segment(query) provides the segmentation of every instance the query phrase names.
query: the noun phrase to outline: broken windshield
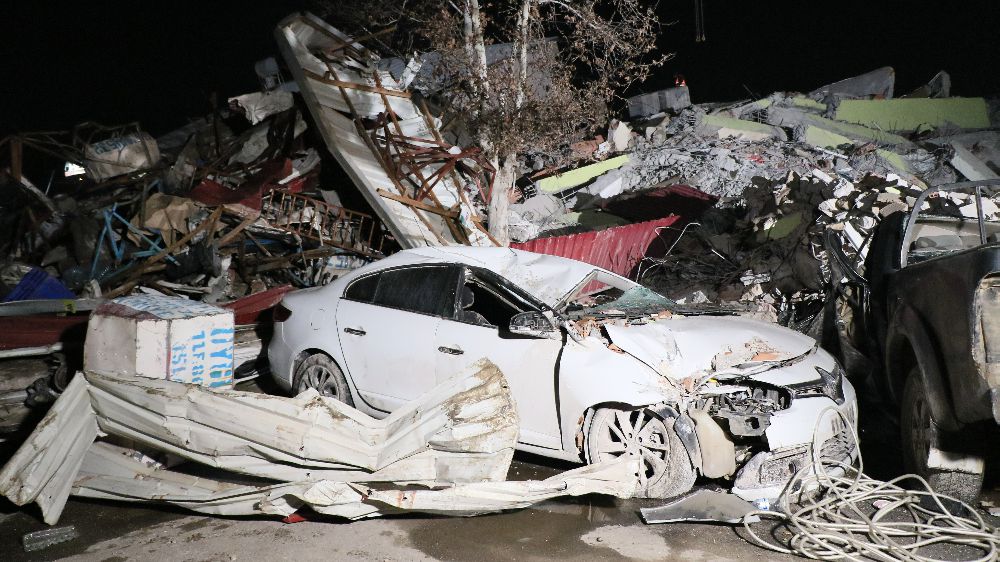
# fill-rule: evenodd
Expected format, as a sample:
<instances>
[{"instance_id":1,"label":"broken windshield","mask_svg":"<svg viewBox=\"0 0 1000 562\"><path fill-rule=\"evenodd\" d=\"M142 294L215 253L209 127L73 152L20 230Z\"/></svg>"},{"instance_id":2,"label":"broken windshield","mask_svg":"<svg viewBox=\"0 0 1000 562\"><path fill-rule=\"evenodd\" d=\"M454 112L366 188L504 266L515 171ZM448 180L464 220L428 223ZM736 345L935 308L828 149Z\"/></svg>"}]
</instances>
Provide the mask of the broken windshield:
<instances>
[{"instance_id":1,"label":"broken windshield","mask_svg":"<svg viewBox=\"0 0 1000 562\"><path fill-rule=\"evenodd\" d=\"M626 279L596 269L577 286L564 301L563 311L567 314L573 316L621 315L628 316L636 316L670 309L675 303L662 295Z\"/></svg>"}]
</instances>

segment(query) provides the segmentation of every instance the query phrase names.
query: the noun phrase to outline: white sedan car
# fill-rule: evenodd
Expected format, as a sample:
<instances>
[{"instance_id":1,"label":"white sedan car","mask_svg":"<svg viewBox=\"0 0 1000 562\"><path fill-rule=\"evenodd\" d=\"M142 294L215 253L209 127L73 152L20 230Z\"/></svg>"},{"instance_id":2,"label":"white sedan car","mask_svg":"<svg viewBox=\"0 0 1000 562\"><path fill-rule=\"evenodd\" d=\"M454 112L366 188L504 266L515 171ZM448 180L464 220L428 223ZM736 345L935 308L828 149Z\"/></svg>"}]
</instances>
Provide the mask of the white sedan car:
<instances>
[{"instance_id":1,"label":"white sedan car","mask_svg":"<svg viewBox=\"0 0 1000 562\"><path fill-rule=\"evenodd\" d=\"M484 357L497 364L507 379L520 416L519 450L577 462L595 462L624 454L643 457L636 494L648 497L669 497L689 490L697 476L732 479L733 492L748 500L777 497L793 472L809 462L814 435L825 457L851 463L858 453L841 418L823 410L839 409L849 421L856 419L856 396L836 361L807 336L779 326L734 316L692 315L668 299L616 274L578 261L503 248L439 247L403 251L361 268L325 286L288 293L275 311L275 333L267 351L274 379L285 389L296 393L312 387L374 416L384 416Z\"/></svg>"}]
</instances>

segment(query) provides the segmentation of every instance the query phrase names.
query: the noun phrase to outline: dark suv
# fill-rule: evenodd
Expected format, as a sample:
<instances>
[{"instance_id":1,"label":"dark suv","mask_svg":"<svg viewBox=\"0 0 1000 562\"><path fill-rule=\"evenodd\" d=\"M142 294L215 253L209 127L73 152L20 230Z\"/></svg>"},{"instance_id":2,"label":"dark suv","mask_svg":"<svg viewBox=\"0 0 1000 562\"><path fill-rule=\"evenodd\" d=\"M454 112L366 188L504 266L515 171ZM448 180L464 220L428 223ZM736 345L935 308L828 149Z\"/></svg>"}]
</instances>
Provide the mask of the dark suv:
<instances>
[{"instance_id":1,"label":"dark suv","mask_svg":"<svg viewBox=\"0 0 1000 562\"><path fill-rule=\"evenodd\" d=\"M842 242L833 230L826 233L836 299L829 306L838 328L833 347L850 372L868 372L883 401L898 407L905 469L925 477L936 490L970 502L978 496L982 483L985 454L1000 422L1000 223L983 219L997 213L992 197L1000 195L1000 180L957 183L929 189L918 197L908 212L897 212L885 218L858 249Z\"/></svg>"}]
</instances>

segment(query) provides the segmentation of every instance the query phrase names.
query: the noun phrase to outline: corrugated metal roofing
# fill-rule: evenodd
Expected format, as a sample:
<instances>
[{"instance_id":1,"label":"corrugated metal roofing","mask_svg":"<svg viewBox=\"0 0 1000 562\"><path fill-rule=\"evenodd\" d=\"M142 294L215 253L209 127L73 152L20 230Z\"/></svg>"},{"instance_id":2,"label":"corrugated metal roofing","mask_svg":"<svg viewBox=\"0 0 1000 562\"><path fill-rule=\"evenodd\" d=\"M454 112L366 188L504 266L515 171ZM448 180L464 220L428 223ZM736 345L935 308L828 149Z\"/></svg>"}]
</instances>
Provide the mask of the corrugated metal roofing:
<instances>
[{"instance_id":1,"label":"corrugated metal roofing","mask_svg":"<svg viewBox=\"0 0 1000 562\"><path fill-rule=\"evenodd\" d=\"M683 219L679 216L673 215L667 217L598 231L536 239L521 243L511 244L513 248L574 259L606 269L629 278L642 259L648 255L652 257L661 256L666 251L666 246L657 229L674 225Z\"/></svg>"}]
</instances>

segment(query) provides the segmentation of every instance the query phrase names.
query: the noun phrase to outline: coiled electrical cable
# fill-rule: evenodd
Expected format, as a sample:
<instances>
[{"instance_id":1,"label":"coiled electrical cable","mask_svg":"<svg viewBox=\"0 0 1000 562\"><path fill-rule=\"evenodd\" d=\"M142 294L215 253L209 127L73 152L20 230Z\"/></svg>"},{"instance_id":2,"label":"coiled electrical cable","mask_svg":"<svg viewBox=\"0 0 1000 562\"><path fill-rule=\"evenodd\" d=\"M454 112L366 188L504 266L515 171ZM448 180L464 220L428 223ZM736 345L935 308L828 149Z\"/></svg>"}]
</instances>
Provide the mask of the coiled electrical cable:
<instances>
[{"instance_id":1,"label":"coiled electrical cable","mask_svg":"<svg viewBox=\"0 0 1000 562\"><path fill-rule=\"evenodd\" d=\"M814 430L811 463L796 472L775 505L776 511L756 511L749 515L782 522L792 535L785 546L764 539L754 532L745 517L744 526L753 543L777 552L798 555L817 560L864 560L926 562L939 562L945 560L929 556L925 549L937 545L951 545L970 555L967 562L994 561L1000 559L1000 533L986 522L976 509L958 500L934 492L926 480L915 474L906 474L887 481L877 480L864 474L863 460L859 454L858 467L819 457L822 443L816 444L818 431ZM840 411L831 407L821 413L817 427L833 412L844 420L856 448L858 443L857 429ZM811 498L796 504L791 500L801 490L817 491ZM954 557L954 547L948 551Z\"/></svg>"}]
</instances>

